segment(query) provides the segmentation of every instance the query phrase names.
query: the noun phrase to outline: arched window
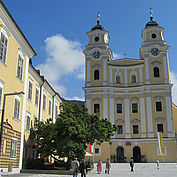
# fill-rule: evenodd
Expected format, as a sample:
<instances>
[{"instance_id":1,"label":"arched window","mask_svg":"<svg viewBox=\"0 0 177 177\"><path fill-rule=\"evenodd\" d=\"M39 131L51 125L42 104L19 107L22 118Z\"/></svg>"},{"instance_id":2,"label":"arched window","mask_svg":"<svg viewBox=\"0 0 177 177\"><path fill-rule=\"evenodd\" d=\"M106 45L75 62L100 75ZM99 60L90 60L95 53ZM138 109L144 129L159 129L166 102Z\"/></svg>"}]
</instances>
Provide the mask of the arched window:
<instances>
[{"instance_id":1,"label":"arched window","mask_svg":"<svg viewBox=\"0 0 177 177\"><path fill-rule=\"evenodd\" d=\"M119 83L117 84L121 83L121 78L118 74L116 77L116 83Z\"/></svg>"},{"instance_id":2,"label":"arched window","mask_svg":"<svg viewBox=\"0 0 177 177\"><path fill-rule=\"evenodd\" d=\"M131 81L132 83L136 83L136 76L133 74L131 77Z\"/></svg>"},{"instance_id":3,"label":"arched window","mask_svg":"<svg viewBox=\"0 0 177 177\"><path fill-rule=\"evenodd\" d=\"M95 70L94 73L94 80L99 80L99 70Z\"/></svg>"},{"instance_id":4,"label":"arched window","mask_svg":"<svg viewBox=\"0 0 177 177\"><path fill-rule=\"evenodd\" d=\"M153 71L154 69L154 77L160 77L159 68L158 67L154 67Z\"/></svg>"}]
</instances>

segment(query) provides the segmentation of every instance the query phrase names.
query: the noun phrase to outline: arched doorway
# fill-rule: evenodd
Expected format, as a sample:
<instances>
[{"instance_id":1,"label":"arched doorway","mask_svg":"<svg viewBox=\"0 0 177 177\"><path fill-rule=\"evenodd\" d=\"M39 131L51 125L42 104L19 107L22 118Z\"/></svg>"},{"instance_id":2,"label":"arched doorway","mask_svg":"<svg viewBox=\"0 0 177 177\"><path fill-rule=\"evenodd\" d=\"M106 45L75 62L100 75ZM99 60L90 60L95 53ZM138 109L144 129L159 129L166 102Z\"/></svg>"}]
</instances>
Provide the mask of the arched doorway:
<instances>
[{"instance_id":1,"label":"arched doorway","mask_svg":"<svg viewBox=\"0 0 177 177\"><path fill-rule=\"evenodd\" d=\"M133 156L134 162L141 162L141 150L139 146L135 146L133 149Z\"/></svg>"},{"instance_id":2,"label":"arched doorway","mask_svg":"<svg viewBox=\"0 0 177 177\"><path fill-rule=\"evenodd\" d=\"M122 146L118 146L117 149L117 162L124 162L124 148Z\"/></svg>"}]
</instances>

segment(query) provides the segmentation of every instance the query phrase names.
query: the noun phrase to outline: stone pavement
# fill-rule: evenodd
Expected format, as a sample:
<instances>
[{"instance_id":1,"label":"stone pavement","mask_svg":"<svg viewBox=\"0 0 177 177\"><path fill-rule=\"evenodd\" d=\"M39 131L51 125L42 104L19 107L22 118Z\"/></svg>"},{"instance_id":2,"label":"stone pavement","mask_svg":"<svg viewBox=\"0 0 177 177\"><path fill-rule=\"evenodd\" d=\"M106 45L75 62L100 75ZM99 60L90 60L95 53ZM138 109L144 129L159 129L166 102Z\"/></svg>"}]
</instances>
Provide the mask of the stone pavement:
<instances>
[{"instance_id":1,"label":"stone pavement","mask_svg":"<svg viewBox=\"0 0 177 177\"><path fill-rule=\"evenodd\" d=\"M95 163L95 168L90 172L87 175L87 177L109 177L107 176L114 177L129 177L127 176L136 177L177 177L177 164L175 163L171 163L161 164L160 162L160 167L159 171L156 167L156 163L135 163L135 165L134 172L130 172L130 170L129 163L114 163L113 165L112 163L110 174L105 174L104 172L105 168L105 164L103 164L103 170L101 174L97 174L96 168L96 164ZM8 175L11 177L69 177L69 176L71 177L71 175L65 176L67 175L58 175L40 174L28 174L22 173L24 174ZM82 176L79 173L78 177Z\"/></svg>"}]
</instances>

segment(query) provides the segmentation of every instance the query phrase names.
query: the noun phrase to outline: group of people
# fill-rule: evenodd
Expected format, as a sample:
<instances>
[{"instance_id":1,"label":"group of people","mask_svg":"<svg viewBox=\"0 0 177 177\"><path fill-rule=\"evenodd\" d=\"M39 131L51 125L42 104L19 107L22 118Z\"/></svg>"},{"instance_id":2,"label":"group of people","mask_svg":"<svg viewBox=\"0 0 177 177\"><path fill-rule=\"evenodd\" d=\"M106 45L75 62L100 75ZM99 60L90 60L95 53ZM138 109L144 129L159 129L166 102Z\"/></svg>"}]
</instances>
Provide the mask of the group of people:
<instances>
[{"instance_id":1,"label":"group of people","mask_svg":"<svg viewBox=\"0 0 177 177\"><path fill-rule=\"evenodd\" d=\"M80 171L81 175L81 177L86 177L86 175L88 170L87 169L89 164L87 163L86 165L86 163L83 159L80 163L76 160L78 159L74 159L71 164L71 166L73 170L73 177L77 177L78 175L78 171ZM111 164L109 159L107 159L106 164L105 173L109 173L108 174L110 173ZM102 170L102 163L99 159L97 165L97 174L101 174ZM131 170L133 173L134 169L133 169L134 167L134 163L133 158L131 158L130 163Z\"/></svg>"},{"instance_id":2,"label":"group of people","mask_svg":"<svg viewBox=\"0 0 177 177\"><path fill-rule=\"evenodd\" d=\"M89 160L87 164L86 163L83 159L80 163L77 161L77 158L72 161L71 166L73 170L73 177L77 177L78 175L79 170L81 174L81 177L86 177L87 170L89 166Z\"/></svg>"},{"instance_id":3,"label":"group of people","mask_svg":"<svg viewBox=\"0 0 177 177\"><path fill-rule=\"evenodd\" d=\"M110 171L111 165L109 158L108 160L107 158L106 165L105 173L108 173L109 175ZM97 174L100 174L102 171L102 163L99 159L97 165Z\"/></svg>"}]
</instances>

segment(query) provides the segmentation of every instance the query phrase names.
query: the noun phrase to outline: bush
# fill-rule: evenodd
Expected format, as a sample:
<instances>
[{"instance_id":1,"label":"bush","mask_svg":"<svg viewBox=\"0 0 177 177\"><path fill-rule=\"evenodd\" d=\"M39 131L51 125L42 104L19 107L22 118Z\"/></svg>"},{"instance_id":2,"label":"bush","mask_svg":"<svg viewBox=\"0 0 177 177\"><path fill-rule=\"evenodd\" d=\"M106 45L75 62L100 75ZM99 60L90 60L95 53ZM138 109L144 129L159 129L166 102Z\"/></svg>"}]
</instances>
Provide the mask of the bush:
<instances>
[{"instance_id":1,"label":"bush","mask_svg":"<svg viewBox=\"0 0 177 177\"><path fill-rule=\"evenodd\" d=\"M36 159L28 158L26 161L26 166L25 164L26 169L44 169L44 159Z\"/></svg>"}]
</instances>

